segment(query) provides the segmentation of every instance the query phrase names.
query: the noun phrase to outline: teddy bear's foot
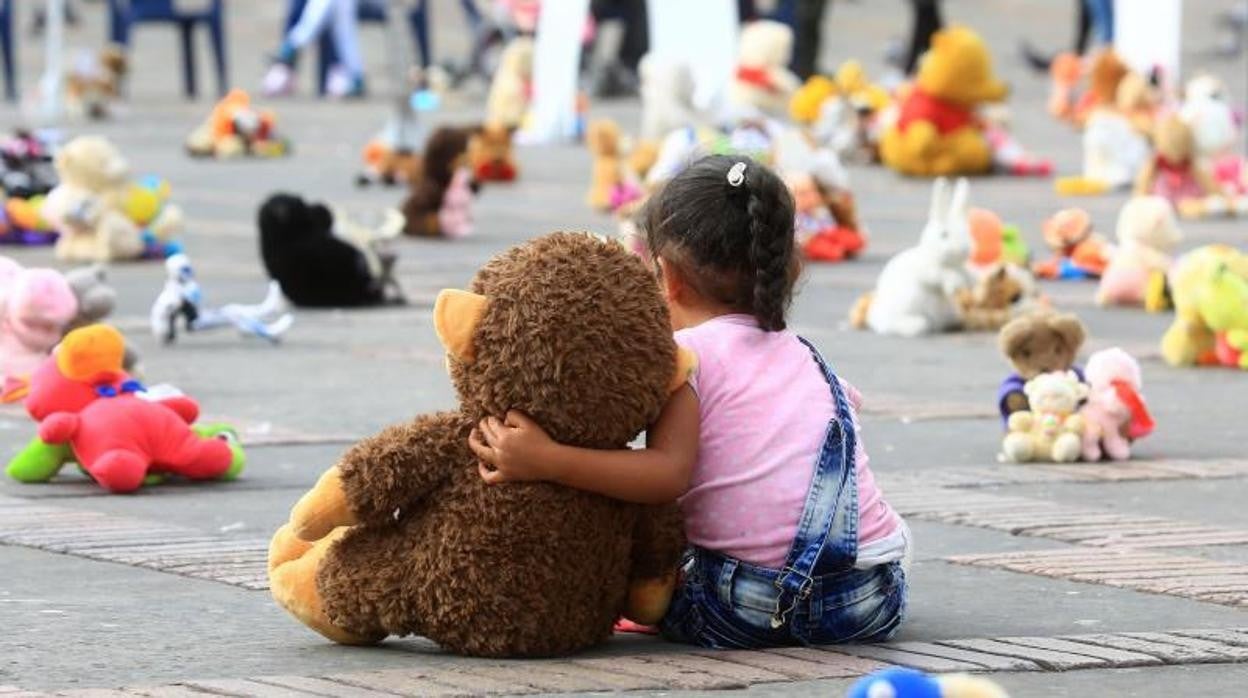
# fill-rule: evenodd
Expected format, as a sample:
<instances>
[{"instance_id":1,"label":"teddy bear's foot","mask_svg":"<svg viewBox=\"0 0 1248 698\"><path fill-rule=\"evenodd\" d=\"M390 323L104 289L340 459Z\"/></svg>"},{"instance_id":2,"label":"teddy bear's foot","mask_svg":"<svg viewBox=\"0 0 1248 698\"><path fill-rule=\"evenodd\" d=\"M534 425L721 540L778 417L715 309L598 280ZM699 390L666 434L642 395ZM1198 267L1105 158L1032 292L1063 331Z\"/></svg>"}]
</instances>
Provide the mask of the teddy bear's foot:
<instances>
[{"instance_id":1,"label":"teddy bear's foot","mask_svg":"<svg viewBox=\"0 0 1248 698\"><path fill-rule=\"evenodd\" d=\"M334 642L350 645L370 645L381 641L386 635L365 636L354 634L334 625L325 613L323 601L317 588L316 580L319 564L332 544L348 531L349 527L340 527L314 544L298 539L288 523L279 529L270 545L269 558L269 576L271 593L278 604L307 626Z\"/></svg>"},{"instance_id":2,"label":"teddy bear's foot","mask_svg":"<svg viewBox=\"0 0 1248 698\"><path fill-rule=\"evenodd\" d=\"M656 625L661 621L667 611L677 583L677 573L672 573L659 578L634 580L630 584L627 604L623 616L629 620L642 625Z\"/></svg>"},{"instance_id":3,"label":"teddy bear's foot","mask_svg":"<svg viewBox=\"0 0 1248 698\"><path fill-rule=\"evenodd\" d=\"M85 466L91 476L102 486L114 493L124 493L136 491L143 483L149 464L146 459L134 452L122 450L113 450L102 454L91 466Z\"/></svg>"}]
</instances>

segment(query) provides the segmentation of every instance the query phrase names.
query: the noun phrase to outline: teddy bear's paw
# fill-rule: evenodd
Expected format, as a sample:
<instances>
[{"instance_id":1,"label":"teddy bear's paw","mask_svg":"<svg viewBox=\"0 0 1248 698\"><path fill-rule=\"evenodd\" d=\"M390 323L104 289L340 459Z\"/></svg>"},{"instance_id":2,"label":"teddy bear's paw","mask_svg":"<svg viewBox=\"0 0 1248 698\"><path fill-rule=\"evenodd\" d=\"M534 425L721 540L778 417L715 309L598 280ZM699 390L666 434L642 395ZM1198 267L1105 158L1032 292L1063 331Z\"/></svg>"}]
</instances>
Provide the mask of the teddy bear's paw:
<instances>
[{"instance_id":1,"label":"teddy bear's paw","mask_svg":"<svg viewBox=\"0 0 1248 698\"><path fill-rule=\"evenodd\" d=\"M333 642L350 645L370 645L384 639L384 634L371 636L357 635L334 625L324 611L324 604L317 586L317 570L330 545L349 530L341 527L314 544L299 540L291 531L288 523L280 529L271 543L269 557L269 573L270 589L275 601L298 620Z\"/></svg>"},{"instance_id":2,"label":"teddy bear's paw","mask_svg":"<svg viewBox=\"0 0 1248 698\"><path fill-rule=\"evenodd\" d=\"M641 625L656 625L661 621L667 611L677 583L677 573L672 573L659 578L633 580L630 584L627 605L623 614L625 618Z\"/></svg>"},{"instance_id":3,"label":"teddy bear's paw","mask_svg":"<svg viewBox=\"0 0 1248 698\"><path fill-rule=\"evenodd\" d=\"M304 495L296 504L292 511L290 520L296 535L306 541L314 541L320 539L335 528L354 525L358 521L350 508L341 478L341 471L336 466L325 472L311 491Z\"/></svg>"}]
</instances>

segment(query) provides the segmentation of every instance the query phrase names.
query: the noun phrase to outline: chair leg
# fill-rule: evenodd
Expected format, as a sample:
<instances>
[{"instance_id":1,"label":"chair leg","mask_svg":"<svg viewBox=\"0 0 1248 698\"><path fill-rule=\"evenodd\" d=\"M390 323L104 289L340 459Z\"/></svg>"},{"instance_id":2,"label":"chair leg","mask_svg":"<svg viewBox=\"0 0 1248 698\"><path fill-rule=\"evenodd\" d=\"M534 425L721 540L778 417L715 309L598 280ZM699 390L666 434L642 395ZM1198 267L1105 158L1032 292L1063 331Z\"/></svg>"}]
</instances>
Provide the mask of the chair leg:
<instances>
[{"instance_id":1,"label":"chair leg","mask_svg":"<svg viewBox=\"0 0 1248 698\"><path fill-rule=\"evenodd\" d=\"M429 9L427 0L421 0L416 6L411 9L408 15L409 28L418 47L420 68L428 68L432 61L432 54L428 30Z\"/></svg>"},{"instance_id":2,"label":"chair leg","mask_svg":"<svg viewBox=\"0 0 1248 698\"><path fill-rule=\"evenodd\" d=\"M318 96L324 97L327 93L326 83L331 66L338 62L339 58L336 49L329 31L324 31L317 42L318 52L316 79L317 83L316 88Z\"/></svg>"},{"instance_id":3,"label":"chair leg","mask_svg":"<svg viewBox=\"0 0 1248 698\"><path fill-rule=\"evenodd\" d=\"M181 34L184 75L184 91L187 98L192 99L197 97L196 72L193 39L193 24L184 22L179 25Z\"/></svg>"},{"instance_id":4,"label":"chair leg","mask_svg":"<svg viewBox=\"0 0 1248 698\"><path fill-rule=\"evenodd\" d=\"M216 67L218 91L221 96L225 95L230 86L228 75L227 55L225 42L224 21L219 13L209 26Z\"/></svg>"},{"instance_id":5,"label":"chair leg","mask_svg":"<svg viewBox=\"0 0 1248 698\"><path fill-rule=\"evenodd\" d=\"M17 92L15 72L12 30L12 16L11 11L0 17L0 59L3 63L3 72L5 83L5 97L9 102L17 101Z\"/></svg>"}]
</instances>

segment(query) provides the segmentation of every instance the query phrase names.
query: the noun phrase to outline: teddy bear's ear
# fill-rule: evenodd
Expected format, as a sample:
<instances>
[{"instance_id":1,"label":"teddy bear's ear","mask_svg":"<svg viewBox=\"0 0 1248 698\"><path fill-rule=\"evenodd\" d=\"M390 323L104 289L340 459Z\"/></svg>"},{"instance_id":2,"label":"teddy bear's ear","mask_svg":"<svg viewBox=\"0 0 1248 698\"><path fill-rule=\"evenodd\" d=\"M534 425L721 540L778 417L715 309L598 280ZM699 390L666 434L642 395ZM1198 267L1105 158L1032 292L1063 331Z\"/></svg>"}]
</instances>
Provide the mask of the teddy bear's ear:
<instances>
[{"instance_id":1,"label":"teddy bear's ear","mask_svg":"<svg viewBox=\"0 0 1248 698\"><path fill-rule=\"evenodd\" d=\"M681 347L677 347L677 353L675 370L668 388L669 394L675 392L681 388L684 384L690 380L696 371L699 362L696 354L687 348Z\"/></svg>"},{"instance_id":2,"label":"teddy bear's ear","mask_svg":"<svg viewBox=\"0 0 1248 698\"><path fill-rule=\"evenodd\" d=\"M475 357L475 348L473 344L473 336L488 307L488 299L484 296L457 289L448 289L440 292L436 300L433 314L435 329L440 341L446 350L462 362L471 363Z\"/></svg>"}]
</instances>

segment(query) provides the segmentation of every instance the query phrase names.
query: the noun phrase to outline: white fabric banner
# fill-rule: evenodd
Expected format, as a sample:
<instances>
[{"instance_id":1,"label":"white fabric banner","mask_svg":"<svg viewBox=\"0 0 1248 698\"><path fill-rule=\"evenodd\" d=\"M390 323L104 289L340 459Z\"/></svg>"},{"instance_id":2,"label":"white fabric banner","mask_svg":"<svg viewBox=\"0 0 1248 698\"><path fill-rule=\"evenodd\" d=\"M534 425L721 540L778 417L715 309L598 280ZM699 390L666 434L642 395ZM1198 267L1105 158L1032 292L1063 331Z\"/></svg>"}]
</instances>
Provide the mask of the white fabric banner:
<instances>
[{"instance_id":1,"label":"white fabric banner","mask_svg":"<svg viewBox=\"0 0 1248 698\"><path fill-rule=\"evenodd\" d=\"M696 86L694 96L695 105L704 110L709 109L724 96L734 71L736 60L739 20L736 0L663 0L647 3L650 51L670 59L685 62L691 67Z\"/></svg>"},{"instance_id":2,"label":"white fabric banner","mask_svg":"<svg viewBox=\"0 0 1248 698\"><path fill-rule=\"evenodd\" d=\"M547 143L570 140L576 134L576 99L582 36L589 7L589 0L546 0L538 19L534 48L531 117L523 132L517 136L519 141L528 144Z\"/></svg>"},{"instance_id":3,"label":"white fabric banner","mask_svg":"<svg viewBox=\"0 0 1248 698\"><path fill-rule=\"evenodd\" d=\"M1170 89L1177 90L1181 88L1180 75L1182 0L1114 0L1114 47L1126 63L1136 70L1146 73L1158 66L1162 71L1163 85Z\"/></svg>"}]
</instances>

